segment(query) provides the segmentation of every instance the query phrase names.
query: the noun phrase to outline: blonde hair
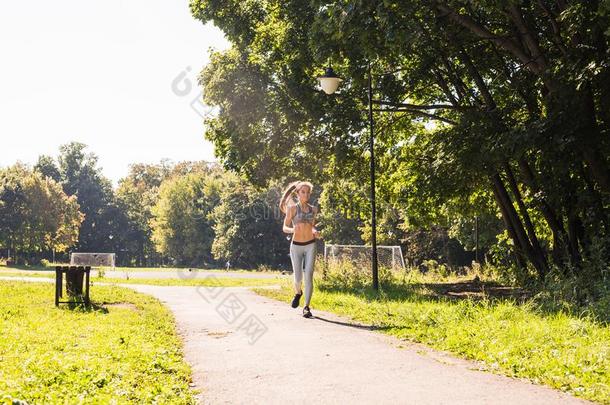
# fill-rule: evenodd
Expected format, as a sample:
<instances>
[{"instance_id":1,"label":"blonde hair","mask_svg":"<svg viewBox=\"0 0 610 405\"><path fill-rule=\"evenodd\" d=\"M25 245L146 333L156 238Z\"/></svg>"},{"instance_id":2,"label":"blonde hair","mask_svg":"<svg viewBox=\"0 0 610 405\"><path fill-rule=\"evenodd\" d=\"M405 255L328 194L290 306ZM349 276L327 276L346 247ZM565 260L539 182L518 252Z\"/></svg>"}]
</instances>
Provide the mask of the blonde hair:
<instances>
[{"instance_id":1,"label":"blonde hair","mask_svg":"<svg viewBox=\"0 0 610 405\"><path fill-rule=\"evenodd\" d=\"M296 198L298 192L301 188L305 186L309 187L310 191L313 191L313 184L308 181L294 181L288 185L282 194L279 205L280 210L284 213L286 213L287 201L289 197Z\"/></svg>"}]
</instances>

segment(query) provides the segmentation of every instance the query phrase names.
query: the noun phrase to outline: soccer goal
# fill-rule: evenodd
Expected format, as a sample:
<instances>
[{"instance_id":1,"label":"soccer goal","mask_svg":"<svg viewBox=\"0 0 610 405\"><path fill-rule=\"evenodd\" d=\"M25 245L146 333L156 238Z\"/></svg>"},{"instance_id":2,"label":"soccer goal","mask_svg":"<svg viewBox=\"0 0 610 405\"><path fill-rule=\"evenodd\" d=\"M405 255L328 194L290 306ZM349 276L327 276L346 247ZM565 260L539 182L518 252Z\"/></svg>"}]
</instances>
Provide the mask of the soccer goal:
<instances>
[{"instance_id":1,"label":"soccer goal","mask_svg":"<svg viewBox=\"0 0 610 405\"><path fill-rule=\"evenodd\" d=\"M372 251L372 246L368 245L350 245L328 244L324 248L324 256L325 260L339 261L346 260L362 263L371 261ZM401 246L377 245L377 253L378 265L397 270L406 268Z\"/></svg>"},{"instance_id":2,"label":"soccer goal","mask_svg":"<svg viewBox=\"0 0 610 405\"><path fill-rule=\"evenodd\" d=\"M115 261L116 257L115 253L91 253L73 252L70 256L70 266L89 266L99 268L109 268L114 271L115 267ZM125 272L126 279L129 279L127 272Z\"/></svg>"}]
</instances>

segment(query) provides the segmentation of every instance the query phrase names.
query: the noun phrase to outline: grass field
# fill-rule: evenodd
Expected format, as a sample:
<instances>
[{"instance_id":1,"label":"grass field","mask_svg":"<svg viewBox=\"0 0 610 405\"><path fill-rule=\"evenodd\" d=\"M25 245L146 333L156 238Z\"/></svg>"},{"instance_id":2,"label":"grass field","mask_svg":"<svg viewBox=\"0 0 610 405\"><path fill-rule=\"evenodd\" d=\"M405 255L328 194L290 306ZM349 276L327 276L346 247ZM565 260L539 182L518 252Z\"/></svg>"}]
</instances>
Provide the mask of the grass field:
<instances>
[{"instance_id":1,"label":"grass field","mask_svg":"<svg viewBox=\"0 0 610 405\"><path fill-rule=\"evenodd\" d=\"M181 342L176 334L172 314L154 298L115 286L96 286L92 309L80 307L70 309L67 304L56 308L53 301L53 287L47 284L0 280L0 328L2 332L0 343L0 403L10 403L17 399L33 403L148 403L195 404L195 391L189 388L191 370L183 359Z\"/></svg>"},{"instance_id":2,"label":"grass field","mask_svg":"<svg viewBox=\"0 0 610 405\"><path fill-rule=\"evenodd\" d=\"M278 273L278 278L268 278L264 279L248 278L223 277L222 272L218 272L218 276L215 273L213 277L197 278L187 278L189 273L183 273L185 278L166 279L142 278L134 278L132 277L128 280L121 278L116 278L104 277L102 278L91 276L92 285L98 283L138 284L166 286L206 286L229 287L254 286L263 286L276 285L282 280ZM0 276L11 277L24 277L55 278L55 271L24 270L16 268L5 268L0 268Z\"/></svg>"},{"instance_id":3,"label":"grass field","mask_svg":"<svg viewBox=\"0 0 610 405\"><path fill-rule=\"evenodd\" d=\"M105 268L106 271L115 270L113 271L128 272L134 271L143 272L174 272L187 271L189 267L116 267L113 269L109 268ZM18 270L39 271L54 271L55 265L67 266L70 263L50 263L47 265L14 265L7 266L3 264L0 264L0 270L9 270L14 271ZM281 272L277 270L272 270L266 267L262 267L254 270L250 269L232 268L229 270L232 272L255 273L260 274L278 274ZM198 271L215 272L222 273L227 271L224 268L210 269L191 267L190 269Z\"/></svg>"},{"instance_id":4,"label":"grass field","mask_svg":"<svg viewBox=\"0 0 610 405\"><path fill-rule=\"evenodd\" d=\"M312 311L324 310L348 317L355 321L374 326L376 330L410 341L420 342L435 348L448 351L465 358L483 361L489 371L511 376L527 378L536 383L544 384L580 397L610 405L610 326L586 316L573 316L560 312L550 313L542 310L530 301L513 297L493 298L476 296L477 289L469 296L470 284L456 280L452 283L421 283L417 282L386 284L381 293L375 293L370 287L359 285L342 286L336 278L325 281L318 276L312 300ZM291 283L286 281L280 290L254 289L262 295L289 303L293 295ZM498 288L491 284L486 288Z\"/></svg>"},{"instance_id":5,"label":"grass field","mask_svg":"<svg viewBox=\"0 0 610 405\"><path fill-rule=\"evenodd\" d=\"M462 357L481 361L489 371L524 378L597 402L610 404L610 325L592 312L577 313L555 310L534 301L528 293L518 288L505 287L492 282L476 281L462 277L445 278L417 276L383 277L381 292L374 292L368 285L368 277L345 268L322 279L318 274L311 309L330 311L368 325L379 331L405 340L420 342L435 348L448 351ZM145 299L121 288L94 285L99 282L169 285L207 285L224 286L281 284L280 290L256 289L259 294L287 302L292 298L291 278L261 279L223 278L219 276L208 279L100 279L94 278L93 300L99 302L138 302ZM49 290L48 286L21 287L13 290L25 291L45 304L36 304L34 308L44 307L55 316L77 316L65 309L55 310L45 303L53 300L51 291L37 298L36 288ZM5 299L12 290L10 285L21 286L26 283L0 281L6 290L0 291L5 302L0 315L4 323L16 317ZM58 346L56 342L66 340L60 335L50 335L45 332L51 326L41 326L43 338L38 342L41 353L44 346L67 349L63 343ZM14 350L14 341L29 342L33 337L27 336L23 339L12 337L13 346L2 344L2 363L7 357L3 350ZM18 374L19 366L2 370L0 381L8 380L4 373ZM26 271L4 270L0 275L15 274L22 277ZM169 316L154 300L150 299L150 307ZM43 311L37 314L35 309L33 323L43 323ZM141 397L136 391L130 399L149 401L151 397ZM16 387L11 391L0 385L0 392L27 392ZM159 402L164 402L169 394L161 389ZM38 277L52 277L52 273L29 273ZM135 362L139 354L127 355L128 361ZM189 401L177 393L175 402ZM70 339L75 340L74 333L64 331ZM79 358L75 352L70 355L78 364ZM98 312L81 314L92 318ZM51 324L65 324L61 318ZM119 306L110 310L128 310ZM40 397L33 402L52 398ZM129 336L129 332L122 332L120 336ZM3 330L12 325L2 324ZM20 297L24 307L25 297ZM114 325L120 329L126 325ZM145 361L152 361L144 355ZM37 385L30 390L37 391Z\"/></svg>"}]
</instances>

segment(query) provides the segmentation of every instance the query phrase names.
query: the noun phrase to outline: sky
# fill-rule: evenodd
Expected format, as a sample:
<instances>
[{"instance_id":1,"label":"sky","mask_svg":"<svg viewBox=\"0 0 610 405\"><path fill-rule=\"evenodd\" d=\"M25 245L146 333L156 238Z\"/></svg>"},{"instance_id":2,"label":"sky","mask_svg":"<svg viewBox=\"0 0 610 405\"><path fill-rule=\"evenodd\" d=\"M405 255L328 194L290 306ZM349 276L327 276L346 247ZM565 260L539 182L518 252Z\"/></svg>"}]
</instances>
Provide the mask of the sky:
<instances>
[{"instance_id":1,"label":"sky","mask_svg":"<svg viewBox=\"0 0 610 405\"><path fill-rule=\"evenodd\" d=\"M190 16L187 0L108 0L14 1L0 0L0 167L6 167L19 161L33 165L41 154L57 156L60 145L73 141L85 143L98 157L102 171L116 186L118 179L127 175L129 163L155 163L165 158L176 162L186 160L215 160L212 145L203 138L203 116L210 113L210 109L199 102L201 91L196 82L197 74L208 61L210 48L225 49L229 46L221 31L210 24L204 25Z\"/></svg>"}]
</instances>

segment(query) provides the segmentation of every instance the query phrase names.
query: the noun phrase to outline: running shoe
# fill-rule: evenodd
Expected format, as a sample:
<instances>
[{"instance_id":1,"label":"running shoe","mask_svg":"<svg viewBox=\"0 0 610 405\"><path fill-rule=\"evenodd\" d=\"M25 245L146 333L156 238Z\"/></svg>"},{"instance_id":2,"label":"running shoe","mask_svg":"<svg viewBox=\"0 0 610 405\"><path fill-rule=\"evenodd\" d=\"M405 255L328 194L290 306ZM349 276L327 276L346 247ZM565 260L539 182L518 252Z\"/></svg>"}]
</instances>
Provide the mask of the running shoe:
<instances>
[{"instance_id":1,"label":"running shoe","mask_svg":"<svg viewBox=\"0 0 610 405\"><path fill-rule=\"evenodd\" d=\"M295 294L294 298L293 299L291 304L292 308L297 308L299 305L302 294Z\"/></svg>"},{"instance_id":2,"label":"running shoe","mask_svg":"<svg viewBox=\"0 0 610 405\"><path fill-rule=\"evenodd\" d=\"M311 318L313 316L310 310L309 306L305 306L303 309L303 317L307 318Z\"/></svg>"}]
</instances>

